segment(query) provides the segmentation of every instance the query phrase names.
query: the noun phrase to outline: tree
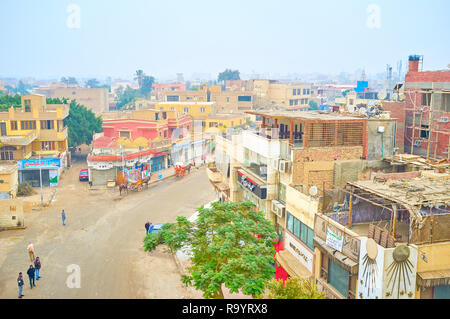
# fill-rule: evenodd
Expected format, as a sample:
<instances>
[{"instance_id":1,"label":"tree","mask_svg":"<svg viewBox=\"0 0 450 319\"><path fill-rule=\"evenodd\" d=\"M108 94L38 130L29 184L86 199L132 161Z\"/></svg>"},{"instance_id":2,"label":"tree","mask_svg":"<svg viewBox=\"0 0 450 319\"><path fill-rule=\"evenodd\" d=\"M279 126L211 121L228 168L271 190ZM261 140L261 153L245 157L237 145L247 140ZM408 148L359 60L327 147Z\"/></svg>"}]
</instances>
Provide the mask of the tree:
<instances>
[{"instance_id":1,"label":"tree","mask_svg":"<svg viewBox=\"0 0 450 319\"><path fill-rule=\"evenodd\" d=\"M121 85L116 91L117 99L117 105L116 105L118 109L121 109L126 105L134 101L137 97L141 96L139 90L135 90L128 86L124 89Z\"/></svg>"},{"instance_id":2,"label":"tree","mask_svg":"<svg viewBox=\"0 0 450 319\"><path fill-rule=\"evenodd\" d=\"M188 286L192 286L203 292L203 298L223 298L222 286L229 288L231 293L241 292L246 295L256 297L261 296L265 289L265 284L275 274L272 266L274 250L273 243L277 235L271 222L265 219L262 212L255 211L254 206L250 201L229 203L213 202L211 208L200 207L198 218L195 222L190 222L184 217L178 217L177 222L164 224L159 232L147 235L144 240L144 247L146 251L152 251L159 245L165 242L171 254L180 249L189 249L192 255L191 259L192 265L188 269L189 275L182 275L181 281Z\"/></svg>"},{"instance_id":3,"label":"tree","mask_svg":"<svg viewBox=\"0 0 450 319\"><path fill-rule=\"evenodd\" d=\"M144 71L140 69L141 70L137 70L135 74L134 80L137 80L138 82L139 89L140 88L142 88L143 80L145 75Z\"/></svg>"},{"instance_id":4,"label":"tree","mask_svg":"<svg viewBox=\"0 0 450 319\"><path fill-rule=\"evenodd\" d=\"M68 102L68 98L62 97L64 98L47 98L46 101L47 104L67 104Z\"/></svg>"},{"instance_id":5,"label":"tree","mask_svg":"<svg viewBox=\"0 0 450 319\"><path fill-rule=\"evenodd\" d=\"M308 110L318 110L319 108L317 102L316 102L312 100L310 100L308 104L309 104L309 106Z\"/></svg>"},{"instance_id":6,"label":"tree","mask_svg":"<svg viewBox=\"0 0 450 319\"><path fill-rule=\"evenodd\" d=\"M68 127L68 139L69 147L77 146L83 144L90 144L92 140L94 133L98 133L102 131L102 120L100 116L96 116L92 111L87 109L84 106L77 103L75 99L70 102L69 116L64 119L65 123Z\"/></svg>"},{"instance_id":7,"label":"tree","mask_svg":"<svg viewBox=\"0 0 450 319\"><path fill-rule=\"evenodd\" d=\"M15 96L5 95L7 94L4 95L0 93L0 111L7 111L10 107L19 108L21 107L21 96L18 94L13 95Z\"/></svg>"},{"instance_id":8,"label":"tree","mask_svg":"<svg viewBox=\"0 0 450 319\"><path fill-rule=\"evenodd\" d=\"M147 96L152 90L152 85L155 81L155 79L153 76L149 76L145 75L142 80L142 86L140 89L140 91L142 95Z\"/></svg>"},{"instance_id":9,"label":"tree","mask_svg":"<svg viewBox=\"0 0 450 319\"><path fill-rule=\"evenodd\" d=\"M311 279L303 279L296 277L289 277L284 283L280 280L272 279L267 285L269 292L269 298L272 299L325 299L325 293L318 290L315 282Z\"/></svg>"},{"instance_id":10,"label":"tree","mask_svg":"<svg viewBox=\"0 0 450 319\"><path fill-rule=\"evenodd\" d=\"M89 79L86 83L86 87L89 88L98 88L100 85L99 81L97 79L93 78L94 79Z\"/></svg>"},{"instance_id":11,"label":"tree","mask_svg":"<svg viewBox=\"0 0 450 319\"><path fill-rule=\"evenodd\" d=\"M67 82L69 84L73 84L71 85L77 84L78 84L78 83L75 77L68 77Z\"/></svg>"},{"instance_id":12,"label":"tree","mask_svg":"<svg viewBox=\"0 0 450 319\"><path fill-rule=\"evenodd\" d=\"M240 80L240 74L238 70L236 70L226 69L226 70L218 74L218 82L222 82L228 80Z\"/></svg>"}]
</instances>

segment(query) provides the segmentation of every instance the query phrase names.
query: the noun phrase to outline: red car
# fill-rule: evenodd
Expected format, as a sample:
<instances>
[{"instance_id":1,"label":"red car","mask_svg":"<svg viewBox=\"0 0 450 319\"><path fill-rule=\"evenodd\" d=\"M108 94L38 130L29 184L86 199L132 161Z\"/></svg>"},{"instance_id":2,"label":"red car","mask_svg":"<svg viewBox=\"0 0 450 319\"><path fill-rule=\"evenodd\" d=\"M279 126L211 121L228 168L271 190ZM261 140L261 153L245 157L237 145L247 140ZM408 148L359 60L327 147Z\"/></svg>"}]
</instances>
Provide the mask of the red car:
<instances>
[{"instance_id":1,"label":"red car","mask_svg":"<svg viewBox=\"0 0 450 319\"><path fill-rule=\"evenodd\" d=\"M88 169L81 169L79 175L79 180L82 181L88 181L89 179L89 174Z\"/></svg>"}]
</instances>

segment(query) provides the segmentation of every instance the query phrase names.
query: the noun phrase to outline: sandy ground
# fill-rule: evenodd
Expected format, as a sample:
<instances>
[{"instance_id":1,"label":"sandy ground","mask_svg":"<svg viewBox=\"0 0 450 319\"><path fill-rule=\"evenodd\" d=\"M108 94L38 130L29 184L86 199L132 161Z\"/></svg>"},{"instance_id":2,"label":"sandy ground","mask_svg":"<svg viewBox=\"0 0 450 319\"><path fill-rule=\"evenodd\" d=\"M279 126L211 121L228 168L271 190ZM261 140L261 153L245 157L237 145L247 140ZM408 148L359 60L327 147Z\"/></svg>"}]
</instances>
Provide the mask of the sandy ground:
<instances>
[{"instance_id":1,"label":"sandy ground","mask_svg":"<svg viewBox=\"0 0 450 319\"><path fill-rule=\"evenodd\" d=\"M196 170L182 179L172 177L154 184L141 192L131 192L119 199L118 190L89 190L87 183L78 181L79 170L87 165L80 159L65 173L58 186L56 195L51 206L40 211L33 211L25 215L26 229L0 232L0 298L17 298L17 284L16 280L19 270L25 274L24 298L177 298L188 297L189 293L180 281L180 274L173 256L163 252L161 248L151 253L143 252L142 241L145 235L144 223L147 219L154 223L173 222L178 215L191 216L201 205L216 199L215 193L209 182L204 168ZM28 279L25 273L30 264L26 248L30 241L34 244L36 255L40 257L42 264L41 275L42 279L36 282L37 287L30 290ZM67 271L67 267L72 264L78 265L80 269L81 288L68 288L66 281L71 274ZM62 226L60 211L65 208L67 217L66 226Z\"/></svg>"}]
</instances>

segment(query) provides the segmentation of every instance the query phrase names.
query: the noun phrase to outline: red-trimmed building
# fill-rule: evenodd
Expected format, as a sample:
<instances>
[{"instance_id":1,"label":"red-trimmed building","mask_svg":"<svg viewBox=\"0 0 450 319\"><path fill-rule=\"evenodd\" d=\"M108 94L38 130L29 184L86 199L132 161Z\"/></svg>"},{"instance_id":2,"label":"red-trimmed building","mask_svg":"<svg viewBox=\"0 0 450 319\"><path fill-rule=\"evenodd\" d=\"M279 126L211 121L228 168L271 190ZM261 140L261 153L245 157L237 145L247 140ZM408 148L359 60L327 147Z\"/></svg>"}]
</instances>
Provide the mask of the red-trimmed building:
<instances>
[{"instance_id":1,"label":"red-trimmed building","mask_svg":"<svg viewBox=\"0 0 450 319\"><path fill-rule=\"evenodd\" d=\"M115 119L103 119L103 133L94 135L92 152L88 157L89 178L93 185L104 185L109 180L116 180L119 184L122 180L122 170L124 170L127 176L133 179L147 175L151 172L158 172L168 167L170 163L176 160L171 158L173 145L186 144L186 150L181 148L178 152L188 152L190 144L186 142L187 133L191 131L193 126L192 117L188 115L178 116L177 112L171 111L145 110L119 113L123 118Z\"/></svg>"},{"instance_id":2,"label":"red-trimmed building","mask_svg":"<svg viewBox=\"0 0 450 319\"><path fill-rule=\"evenodd\" d=\"M432 158L450 158L450 70L430 71L424 71L420 70L423 61L422 56L413 55L409 57L409 67L408 72L405 77L405 83L404 88L406 105L405 106L405 140L404 144L405 152Z\"/></svg>"}]
</instances>

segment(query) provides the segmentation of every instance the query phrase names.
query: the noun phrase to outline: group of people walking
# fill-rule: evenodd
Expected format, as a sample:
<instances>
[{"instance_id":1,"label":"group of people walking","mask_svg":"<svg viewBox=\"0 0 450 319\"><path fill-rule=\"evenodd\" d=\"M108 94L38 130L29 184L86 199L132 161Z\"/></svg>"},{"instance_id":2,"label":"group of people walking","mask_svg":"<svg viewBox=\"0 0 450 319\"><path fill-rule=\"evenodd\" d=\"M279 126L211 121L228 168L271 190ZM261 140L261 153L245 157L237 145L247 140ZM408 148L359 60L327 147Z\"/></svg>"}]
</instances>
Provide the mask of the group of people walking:
<instances>
[{"instance_id":1,"label":"group of people walking","mask_svg":"<svg viewBox=\"0 0 450 319\"><path fill-rule=\"evenodd\" d=\"M31 263L27 271L28 276L30 284L30 289L36 286L35 281L40 279L41 262L39 257L35 257L34 245L30 242L27 247L28 254L30 259ZM19 273L17 280L19 291L18 298L22 298L24 296L23 293L24 281L22 272ZM62 210L61 215L62 221L62 225L65 226L66 216L65 212L66 211Z\"/></svg>"},{"instance_id":2,"label":"group of people walking","mask_svg":"<svg viewBox=\"0 0 450 319\"><path fill-rule=\"evenodd\" d=\"M36 287L35 280L39 280L41 278L40 276L41 262L39 257L35 257L34 246L31 241L27 247L28 254L31 262L31 263L27 271L28 279L29 277L30 287L31 290L34 287ZM24 296L22 292L23 292L24 282L22 272L21 273L20 271L17 279L19 291L18 296L18 298L22 298Z\"/></svg>"}]
</instances>

